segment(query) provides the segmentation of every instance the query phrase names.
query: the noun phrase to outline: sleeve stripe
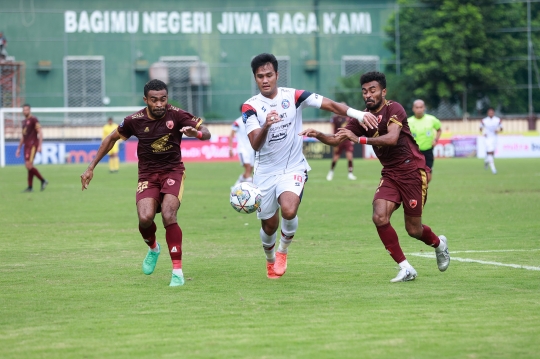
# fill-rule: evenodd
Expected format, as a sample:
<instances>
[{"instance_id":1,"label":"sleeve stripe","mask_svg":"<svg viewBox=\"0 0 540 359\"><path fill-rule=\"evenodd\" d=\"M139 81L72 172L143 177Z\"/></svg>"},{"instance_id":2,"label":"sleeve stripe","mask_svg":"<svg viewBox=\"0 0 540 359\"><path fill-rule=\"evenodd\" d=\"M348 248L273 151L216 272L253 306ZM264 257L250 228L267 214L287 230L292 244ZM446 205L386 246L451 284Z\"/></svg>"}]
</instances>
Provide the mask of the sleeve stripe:
<instances>
[{"instance_id":1,"label":"sleeve stripe","mask_svg":"<svg viewBox=\"0 0 540 359\"><path fill-rule=\"evenodd\" d=\"M403 124L397 120L397 116L395 115L393 115L389 120L387 126L392 122L398 125L398 126L403 127Z\"/></svg>"},{"instance_id":2,"label":"sleeve stripe","mask_svg":"<svg viewBox=\"0 0 540 359\"><path fill-rule=\"evenodd\" d=\"M295 95L295 104L296 108L300 107L300 106L312 93L307 91L301 90L296 90Z\"/></svg>"},{"instance_id":3,"label":"sleeve stripe","mask_svg":"<svg viewBox=\"0 0 540 359\"><path fill-rule=\"evenodd\" d=\"M253 115L257 116L257 112L256 111L252 106L247 104L243 104L242 107L242 119L245 124L247 120L247 119Z\"/></svg>"},{"instance_id":4,"label":"sleeve stripe","mask_svg":"<svg viewBox=\"0 0 540 359\"><path fill-rule=\"evenodd\" d=\"M198 121L195 127L197 129L197 131L203 122L203 119L199 118L198 117Z\"/></svg>"}]
</instances>

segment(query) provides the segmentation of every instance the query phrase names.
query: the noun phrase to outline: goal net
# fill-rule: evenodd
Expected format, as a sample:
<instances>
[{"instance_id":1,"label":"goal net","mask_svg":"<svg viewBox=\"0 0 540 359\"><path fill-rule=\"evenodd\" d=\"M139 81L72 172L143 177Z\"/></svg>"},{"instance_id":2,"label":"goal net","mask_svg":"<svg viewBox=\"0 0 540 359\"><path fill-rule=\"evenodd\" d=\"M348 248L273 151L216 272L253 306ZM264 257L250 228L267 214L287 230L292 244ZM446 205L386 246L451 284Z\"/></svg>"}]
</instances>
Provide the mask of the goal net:
<instances>
[{"instance_id":1,"label":"goal net","mask_svg":"<svg viewBox=\"0 0 540 359\"><path fill-rule=\"evenodd\" d=\"M108 118L112 118L115 124L120 124L125 117L140 110L143 106L138 107L87 107L31 108L32 114L37 117L42 127L43 137L42 151L35 156L34 164L40 164L88 163L94 158L102 139L102 129ZM0 168L9 165L24 164L24 156L15 157L15 153L22 135L22 125L24 118L22 114L22 108L0 108ZM120 160L125 161L125 151L120 151Z\"/></svg>"}]
</instances>

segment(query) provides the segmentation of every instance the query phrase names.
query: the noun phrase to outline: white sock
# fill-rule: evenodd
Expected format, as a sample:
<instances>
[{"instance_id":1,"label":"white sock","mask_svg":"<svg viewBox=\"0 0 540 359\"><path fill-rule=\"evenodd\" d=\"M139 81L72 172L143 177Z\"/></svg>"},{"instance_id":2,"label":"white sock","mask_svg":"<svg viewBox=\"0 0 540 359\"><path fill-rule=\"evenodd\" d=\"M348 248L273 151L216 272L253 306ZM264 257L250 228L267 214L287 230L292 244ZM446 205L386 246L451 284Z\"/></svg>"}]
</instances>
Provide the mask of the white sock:
<instances>
[{"instance_id":1,"label":"white sock","mask_svg":"<svg viewBox=\"0 0 540 359\"><path fill-rule=\"evenodd\" d=\"M182 269L174 269L173 268L172 273L178 276L183 276L183 273Z\"/></svg>"},{"instance_id":2,"label":"white sock","mask_svg":"<svg viewBox=\"0 0 540 359\"><path fill-rule=\"evenodd\" d=\"M402 261L400 264L399 262L399 266L401 269L406 268L412 267L407 260Z\"/></svg>"},{"instance_id":3,"label":"white sock","mask_svg":"<svg viewBox=\"0 0 540 359\"><path fill-rule=\"evenodd\" d=\"M158 253L160 252L160 248L159 243L155 243L157 244L155 248L150 248L151 251L157 253Z\"/></svg>"},{"instance_id":4,"label":"white sock","mask_svg":"<svg viewBox=\"0 0 540 359\"><path fill-rule=\"evenodd\" d=\"M275 263L275 251L274 253L276 238L276 233L270 236L266 234L262 228L260 230L260 237L263 245L263 249L265 253L267 261L271 263Z\"/></svg>"},{"instance_id":5,"label":"white sock","mask_svg":"<svg viewBox=\"0 0 540 359\"><path fill-rule=\"evenodd\" d=\"M296 216L291 220L289 220L282 218L281 224L281 228L282 236L281 235L278 251L285 254L288 252L288 247L292 241L292 239L298 227L298 217Z\"/></svg>"},{"instance_id":6,"label":"white sock","mask_svg":"<svg viewBox=\"0 0 540 359\"><path fill-rule=\"evenodd\" d=\"M488 160L491 171L494 173L496 172L496 169L494 163L494 159L493 155L488 155Z\"/></svg>"}]
</instances>

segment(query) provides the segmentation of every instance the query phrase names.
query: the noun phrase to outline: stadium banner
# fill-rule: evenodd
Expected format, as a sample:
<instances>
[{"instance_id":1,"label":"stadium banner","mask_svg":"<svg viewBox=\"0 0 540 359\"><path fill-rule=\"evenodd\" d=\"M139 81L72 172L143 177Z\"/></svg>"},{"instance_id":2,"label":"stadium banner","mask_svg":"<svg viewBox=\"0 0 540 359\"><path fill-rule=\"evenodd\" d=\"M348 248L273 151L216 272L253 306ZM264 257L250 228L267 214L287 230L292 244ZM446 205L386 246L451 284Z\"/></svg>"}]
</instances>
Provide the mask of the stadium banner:
<instances>
[{"instance_id":1,"label":"stadium banner","mask_svg":"<svg viewBox=\"0 0 540 359\"><path fill-rule=\"evenodd\" d=\"M181 144L182 161L185 162L210 161L239 161L235 146L233 149L234 156L229 158L229 153L228 136L214 136L208 141L201 141L197 139L187 138L183 137ZM137 151L138 140L128 140L125 144L125 156L126 162L138 162Z\"/></svg>"},{"instance_id":2,"label":"stadium banner","mask_svg":"<svg viewBox=\"0 0 540 359\"><path fill-rule=\"evenodd\" d=\"M477 152L477 136L452 136L451 140L454 150L455 157L475 157Z\"/></svg>"},{"instance_id":3,"label":"stadium banner","mask_svg":"<svg viewBox=\"0 0 540 359\"><path fill-rule=\"evenodd\" d=\"M476 156L477 148L476 149L477 137L475 136L452 136L454 137L440 139L433 150L434 156L438 158L468 157L472 157ZM376 156L371 145L362 145L365 146L363 159L376 159Z\"/></svg>"},{"instance_id":4,"label":"stadium banner","mask_svg":"<svg viewBox=\"0 0 540 359\"><path fill-rule=\"evenodd\" d=\"M306 159L331 159L333 156L333 148L330 146L324 144L314 138L304 137L303 140L303 152ZM362 158L362 145L353 145L353 157L358 158ZM345 157L345 153L341 153L341 157Z\"/></svg>"},{"instance_id":5,"label":"stadium banner","mask_svg":"<svg viewBox=\"0 0 540 359\"><path fill-rule=\"evenodd\" d=\"M540 157L540 136L509 136L499 135L497 138L497 144L495 152L495 157L502 158L536 158ZM485 136L478 136L478 145L477 158L484 158L486 155Z\"/></svg>"},{"instance_id":6,"label":"stadium banner","mask_svg":"<svg viewBox=\"0 0 540 359\"><path fill-rule=\"evenodd\" d=\"M102 141L60 142L52 142L44 141L42 144L42 149L41 153L36 153L34 161L35 165L77 163L88 163L94 159L101 142ZM18 146L18 142L9 142L5 144L6 158L6 165L11 165L24 164L24 146L21 151L21 155L17 158L15 154ZM125 161L124 148L124 143L120 142L119 156L121 162ZM107 154L102 161L108 161Z\"/></svg>"}]
</instances>

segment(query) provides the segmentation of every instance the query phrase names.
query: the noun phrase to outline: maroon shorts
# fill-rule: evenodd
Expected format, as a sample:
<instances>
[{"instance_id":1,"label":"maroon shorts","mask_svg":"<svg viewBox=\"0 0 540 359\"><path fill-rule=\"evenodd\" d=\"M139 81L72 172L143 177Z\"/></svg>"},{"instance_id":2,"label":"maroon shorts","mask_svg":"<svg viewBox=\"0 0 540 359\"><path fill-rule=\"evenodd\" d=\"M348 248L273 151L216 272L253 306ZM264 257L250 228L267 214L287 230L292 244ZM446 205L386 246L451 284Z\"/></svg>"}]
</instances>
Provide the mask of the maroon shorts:
<instances>
[{"instance_id":1,"label":"maroon shorts","mask_svg":"<svg viewBox=\"0 0 540 359\"><path fill-rule=\"evenodd\" d=\"M336 147L335 148L334 153L338 155L340 155L344 152L353 152L353 144L351 141L347 140L341 143Z\"/></svg>"},{"instance_id":2,"label":"maroon shorts","mask_svg":"<svg viewBox=\"0 0 540 359\"><path fill-rule=\"evenodd\" d=\"M139 177L139 179L136 196L136 203L145 198L154 198L158 204L158 214L161 210L161 204L165 194L169 194L177 196L181 204L184 187L185 172L181 171L176 172L162 173L157 173Z\"/></svg>"},{"instance_id":3,"label":"maroon shorts","mask_svg":"<svg viewBox=\"0 0 540 359\"><path fill-rule=\"evenodd\" d=\"M390 175L384 174L376 191L373 200L382 199L396 203L399 207L402 202L404 206L404 213L409 216L414 217L420 217L427 198L427 178L426 173L422 168L416 171L398 175Z\"/></svg>"},{"instance_id":4,"label":"maroon shorts","mask_svg":"<svg viewBox=\"0 0 540 359\"><path fill-rule=\"evenodd\" d=\"M24 147L24 157L25 161L29 161L29 162L33 163L35 155L37 148L38 147L34 145L30 145L30 146L25 144Z\"/></svg>"}]
</instances>

